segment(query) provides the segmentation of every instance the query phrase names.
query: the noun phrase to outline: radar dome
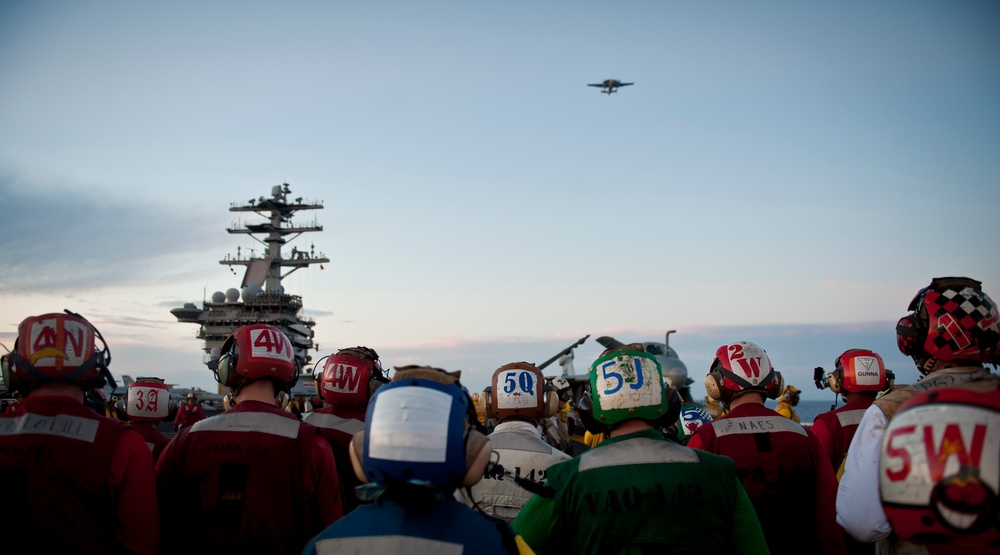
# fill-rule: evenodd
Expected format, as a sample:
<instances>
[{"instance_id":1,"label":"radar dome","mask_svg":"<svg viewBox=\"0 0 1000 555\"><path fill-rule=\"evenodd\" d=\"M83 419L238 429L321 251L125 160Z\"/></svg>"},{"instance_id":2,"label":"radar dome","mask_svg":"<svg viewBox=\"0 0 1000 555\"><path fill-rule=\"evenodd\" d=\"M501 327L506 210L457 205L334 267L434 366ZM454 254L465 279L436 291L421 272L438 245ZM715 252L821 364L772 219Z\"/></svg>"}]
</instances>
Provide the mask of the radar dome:
<instances>
[{"instance_id":1,"label":"radar dome","mask_svg":"<svg viewBox=\"0 0 1000 555\"><path fill-rule=\"evenodd\" d=\"M233 303L238 302L240 295L240 291L235 288L229 288L225 294L225 298L226 302Z\"/></svg>"},{"instance_id":2,"label":"radar dome","mask_svg":"<svg viewBox=\"0 0 1000 555\"><path fill-rule=\"evenodd\" d=\"M212 301L215 303L220 303L224 302L226 298L224 293L220 292L222 291L218 291L213 293L212 297Z\"/></svg>"},{"instance_id":3,"label":"radar dome","mask_svg":"<svg viewBox=\"0 0 1000 555\"><path fill-rule=\"evenodd\" d=\"M250 284L242 289L242 296L245 301L250 300L255 298L259 295L262 290L261 286L258 284Z\"/></svg>"}]
</instances>

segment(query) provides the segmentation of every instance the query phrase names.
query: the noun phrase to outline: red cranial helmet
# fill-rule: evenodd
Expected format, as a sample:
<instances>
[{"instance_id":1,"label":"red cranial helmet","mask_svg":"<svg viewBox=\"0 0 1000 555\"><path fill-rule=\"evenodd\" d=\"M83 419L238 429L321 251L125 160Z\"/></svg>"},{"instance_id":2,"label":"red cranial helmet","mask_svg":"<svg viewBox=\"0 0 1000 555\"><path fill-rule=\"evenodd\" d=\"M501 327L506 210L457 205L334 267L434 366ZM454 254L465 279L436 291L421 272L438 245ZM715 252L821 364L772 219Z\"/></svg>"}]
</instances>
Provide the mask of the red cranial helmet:
<instances>
[{"instance_id":1,"label":"red cranial helmet","mask_svg":"<svg viewBox=\"0 0 1000 555\"><path fill-rule=\"evenodd\" d=\"M50 380L59 380L72 382L87 388L102 387L110 375L107 367L110 362L110 354L99 333L86 319L75 314L63 313L51 313L39 316L26 318L19 326L13 352L3 357L2 366L4 380L9 389L26 391L36 384ZM97 350L94 337L101 339L103 350Z\"/></svg>"},{"instance_id":2,"label":"red cranial helmet","mask_svg":"<svg viewBox=\"0 0 1000 555\"><path fill-rule=\"evenodd\" d=\"M835 371L829 375L829 383L832 390L836 393L843 391L854 393L865 391L879 392L886 388L887 376L882 358L873 351L861 349L850 349L838 357L835 362Z\"/></svg>"},{"instance_id":3,"label":"red cranial helmet","mask_svg":"<svg viewBox=\"0 0 1000 555\"><path fill-rule=\"evenodd\" d=\"M936 278L916 295L909 305L910 314L901 318L897 324L897 341L900 351L905 355L917 358L932 358L944 361L965 361L996 364L1000 358L1000 315L994 302L981 288L981 282L967 278Z\"/></svg>"},{"instance_id":4,"label":"red cranial helmet","mask_svg":"<svg viewBox=\"0 0 1000 555\"><path fill-rule=\"evenodd\" d=\"M127 394L126 413L132 422L149 422L154 423L162 421L167 417L169 410L169 394L170 386L166 385L162 379L150 377L141 377L128 386Z\"/></svg>"},{"instance_id":5,"label":"red cranial helmet","mask_svg":"<svg viewBox=\"0 0 1000 555\"><path fill-rule=\"evenodd\" d=\"M328 357L321 373L316 376L316 384L324 401L335 406L362 408L367 406L371 397L379 386L387 382L377 352L367 347L355 347L340 350L335 354Z\"/></svg>"},{"instance_id":6,"label":"red cranial helmet","mask_svg":"<svg viewBox=\"0 0 1000 555\"><path fill-rule=\"evenodd\" d=\"M238 387L243 381L249 379L273 378L290 388L298 379L298 369L291 343L282 331L273 326L262 324L255 324L238 327L226 340L221 349L222 354L216 369L216 380L231 388Z\"/></svg>"},{"instance_id":7,"label":"red cranial helmet","mask_svg":"<svg viewBox=\"0 0 1000 555\"><path fill-rule=\"evenodd\" d=\"M880 497L894 533L903 538L929 545L946 543L960 553L982 552L1000 541L1000 499L998 489L1000 482L1000 460L997 456L997 446L1000 442L1000 392L997 379L967 382L959 386L932 390L915 396L901 406L888 424L879 463Z\"/></svg>"},{"instance_id":8,"label":"red cranial helmet","mask_svg":"<svg viewBox=\"0 0 1000 555\"><path fill-rule=\"evenodd\" d=\"M705 381L706 391L712 398L718 400L740 394L745 391L758 390L772 399L776 399L783 389L784 383L780 373L774 370L767 353L753 342L742 341L719 347L709 373Z\"/></svg>"}]
</instances>

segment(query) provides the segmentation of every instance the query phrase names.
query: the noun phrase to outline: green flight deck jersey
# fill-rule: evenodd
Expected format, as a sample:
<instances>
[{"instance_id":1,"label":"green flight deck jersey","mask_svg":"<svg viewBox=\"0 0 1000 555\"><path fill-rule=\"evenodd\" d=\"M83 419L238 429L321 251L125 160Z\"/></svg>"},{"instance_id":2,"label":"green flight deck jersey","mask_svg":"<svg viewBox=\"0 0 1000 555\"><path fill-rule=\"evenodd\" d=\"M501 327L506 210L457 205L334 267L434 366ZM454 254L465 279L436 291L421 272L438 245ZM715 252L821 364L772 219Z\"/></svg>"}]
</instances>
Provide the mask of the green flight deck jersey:
<instances>
[{"instance_id":1,"label":"green flight deck jersey","mask_svg":"<svg viewBox=\"0 0 1000 555\"><path fill-rule=\"evenodd\" d=\"M670 553L699 554L719 553L744 554L768 554L767 546L752 504L736 476L735 465L731 459L687 448L664 438L658 430L648 429L608 439L573 459L549 467L546 484L554 490L554 497L533 496L511 525L537 553L609 554Z\"/></svg>"}]
</instances>

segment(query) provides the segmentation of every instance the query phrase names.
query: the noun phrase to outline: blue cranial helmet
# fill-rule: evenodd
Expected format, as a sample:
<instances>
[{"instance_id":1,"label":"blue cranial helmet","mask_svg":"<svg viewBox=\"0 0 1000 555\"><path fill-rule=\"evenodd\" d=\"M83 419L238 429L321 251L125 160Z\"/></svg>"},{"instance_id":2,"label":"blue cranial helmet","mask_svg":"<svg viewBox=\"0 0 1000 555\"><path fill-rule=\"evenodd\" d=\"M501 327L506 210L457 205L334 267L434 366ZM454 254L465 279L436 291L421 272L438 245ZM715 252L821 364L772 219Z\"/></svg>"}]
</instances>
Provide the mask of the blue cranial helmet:
<instances>
[{"instance_id":1,"label":"blue cranial helmet","mask_svg":"<svg viewBox=\"0 0 1000 555\"><path fill-rule=\"evenodd\" d=\"M374 482L388 487L400 483L439 489L473 485L482 478L491 451L488 439L472 427L469 417L471 400L456 379L442 371L440 381L432 374L428 377L429 368L423 367L411 373L399 368L393 382L378 389L368 408L365 431L355 435L350 448L356 474L363 482Z\"/></svg>"}]
</instances>

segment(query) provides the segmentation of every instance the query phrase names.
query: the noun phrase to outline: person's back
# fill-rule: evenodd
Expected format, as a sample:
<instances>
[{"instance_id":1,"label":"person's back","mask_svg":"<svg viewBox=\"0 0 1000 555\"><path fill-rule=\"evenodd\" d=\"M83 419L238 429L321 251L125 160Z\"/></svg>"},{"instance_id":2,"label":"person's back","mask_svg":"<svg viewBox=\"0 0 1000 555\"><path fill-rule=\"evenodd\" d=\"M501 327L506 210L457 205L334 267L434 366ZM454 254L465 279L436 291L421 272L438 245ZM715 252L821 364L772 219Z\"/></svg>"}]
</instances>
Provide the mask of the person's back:
<instances>
[{"instance_id":1,"label":"person's back","mask_svg":"<svg viewBox=\"0 0 1000 555\"><path fill-rule=\"evenodd\" d=\"M909 313L896 324L897 345L901 353L911 358L924 377L913 385L896 388L890 393L877 399L864 414L846 456L837 498L837 521L858 541L869 542L879 541L879 553L919 553L925 551L895 532L879 493L879 483L883 473L901 474L899 467L880 467L883 447L892 439L886 436L899 407L915 396L926 393L930 396L938 389L991 378L984 364L1000 364L1000 315L994 302L982 289L980 282L964 277L935 278L915 295L908 306ZM951 455L961 448L952 438L946 448L927 442L925 449L939 450L940 458L955 460ZM888 454L895 459L894 465L906 465L898 444ZM972 497L969 513L979 512ZM912 497L918 496L919 488L910 488Z\"/></svg>"},{"instance_id":2,"label":"person's back","mask_svg":"<svg viewBox=\"0 0 1000 555\"><path fill-rule=\"evenodd\" d=\"M365 430L355 435L350 449L356 475L367 484L361 489L373 502L361 505L314 537L305 548L303 555L322 553L378 553L382 555L421 553L472 553L489 555L520 552L518 543L508 524L468 508L454 498L455 488L471 486L482 477L490 456L490 441L481 433L470 399L458 382L458 376L430 367L398 367L391 385L381 387L372 399Z\"/></svg>"},{"instance_id":3,"label":"person's back","mask_svg":"<svg viewBox=\"0 0 1000 555\"><path fill-rule=\"evenodd\" d=\"M727 414L699 428L689 441L687 446L731 458L736 464L738 476L756 511L771 553L775 554L808 552L839 553L843 545L843 534L835 524L836 481L832 470L820 453L818 444L802 426L764 406L764 395L774 397L782 390L780 373L774 371L765 351L753 343L739 342L718 348L705 388L712 397L723 401L728 409Z\"/></svg>"},{"instance_id":4,"label":"person's back","mask_svg":"<svg viewBox=\"0 0 1000 555\"><path fill-rule=\"evenodd\" d=\"M738 476L753 504L772 553L795 553L810 545L818 549L817 539L820 532L817 527L816 508L819 501L817 483L820 479L819 465L826 467L825 477L832 478L832 469L827 468L826 459L821 457L818 446L802 426L760 404L749 403L733 407L728 414L701 427L688 443L689 447L728 457L735 462ZM830 483L826 486L831 519L835 492L835 484Z\"/></svg>"},{"instance_id":5,"label":"person's back","mask_svg":"<svg viewBox=\"0 0 1000 555\"><path fill-rule=\"evenodd\" d=\"M754 510L740 484L732 461L709 453L695 451L664 438L659 429L676 421L682 399L664 389L658 362L653 357L632 346L606 352L591 368L591 397L582 396L579 406L581 419L589 431L610 433L610 437L574 459L552 466L547 470L547 494L533 496L515 520L512 526L537 553L634 553L657 552L686 553L767 553L767 549Z\"/></svg>"},{"instance_id":6,"label":"person's back","mask_svg":"<svg viewBox=\"0 0 1000 555\"><path fill-rule=\"evenodd\" d=\"M164 550L206 553L233 549L250 552L298 554L311 536L341 516L338 475L329 445L321 438L317 429L274 405L279 381L285 386L296 379L289 341L277 329L262 324L237 328L224 345L218 371L219 381L231 388L234 408L184 429L168 445L157 464L157 488L164 531ZM255 351L259 344L269 345L267 354ZM272 334L269 341L255 340L262 334Z\"/></svg>"},{"instance_id":7,"label":"person's back","mask_svg":"<svg viewBox=\"0 0 1000 555\"><path fill-rule=\"evenodd\" d=\"M359 503L354 490L362 483L355 477L349 453L349 446L355 432L364 430L367 405L377 388L388 381L377 354L373 349L361 346L341 350L327 358L322 371L314 376L317 390L327 405L306 415L304 421L317 427L331 446L337 466L341 487L341 500L345 515L353 510Z\"/></svg>"},{"instance_id":8,"label":"person's back","mask_svg":"<svg viewBox=\"0 0 1000 555\"><path fill-rule=\"evenodd\" d=\"M888 382L887 374L881 357L876 352L860 349L849 349L836 358L834 371L827 375L825 384L837 395L842 395L847 402L844 406L817 416L808 431L816 438L822 452L828 459L835 472L839 472L846 456L848 449L864 413L871 405L880 391L886 389Z\"/></svg>"},{"instance_id":9,"label":"person's back","mask_svg":"<svg viewBox=\"0 0 1000 555\"><path fill-rule=\"evenodd\" d=\"M156 428L157 424L166 418L169 410L169 386L164 384L164 380L154 377L140 377L128 386L125 407L125 412L134 430L140 434L146 442L152 454L155 463L169 442L168 438Z\"/></svg>"},{"instance_id":10,"label":"person's back","mask_svg":"<svg viewBox=\"0 0 1000 555\"><path fill-rule=\"evenodd\" d=\"M489 437L496 463L502 467L505 473L494 472L472 487L469 492L462 491L466 504L477 507L487 514L511 522L533 494L517 483L518 478L540 483L545 480L547 467L571 458L540 438L534 422L550 417L558 407L557 392L543 390L543 375L536 366L520 362L503 365L494 372L491 388L482 394L485 414L500 421Z\"/></svg>"},{"instance_id":11,"label":"person's back","mask_svg":"<svg viewBox=\"0 0 1000 555\"><path fill-rule=\"evenodd\" d=\"M20 410L0 417L0 476L4 477L5 495L0 507L0 519L7 533L0 543L5 553L155 553L158 547L159 527L152 456L143 439L124 423L99 415L83 405L84 389L104 382L110 355L94 351L94 330L85 319L59 314L50 314L24 320L13 353L4 357L4 380L7 387L28 393Z\"/></svg>"}]
</instances>

